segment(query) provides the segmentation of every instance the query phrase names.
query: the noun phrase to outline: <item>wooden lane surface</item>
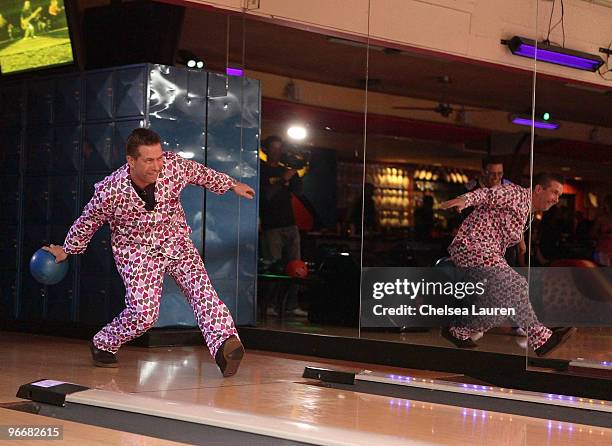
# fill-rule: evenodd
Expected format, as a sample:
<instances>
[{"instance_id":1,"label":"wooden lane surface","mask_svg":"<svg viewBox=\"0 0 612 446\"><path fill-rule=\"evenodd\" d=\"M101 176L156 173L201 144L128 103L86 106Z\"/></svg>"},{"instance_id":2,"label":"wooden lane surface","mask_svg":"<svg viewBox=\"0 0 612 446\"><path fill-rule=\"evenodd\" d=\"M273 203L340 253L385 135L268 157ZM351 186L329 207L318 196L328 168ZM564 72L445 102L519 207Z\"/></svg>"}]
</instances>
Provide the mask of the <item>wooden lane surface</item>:
<instances>
[{"instance_id":1,"label":"wooden lane surface","mask_svg":"<svg viewBox=\"0 0 612 446\"><path fill-rule=\"evenodd\" d=\"M300 377L305 366L329 367L356 370L367 368L374 371L443 379L449 374L384 367L254 351L249 351L237 376L229 379L222 379L207 351L200 347L190 347L150 349L127 347L120 352L121 366L117 369L103 369L90 366L87 342L67 339L0 332L0 377L0 401L16 401L14 395L19 384L43 378L56 379L112 391L223 408L347 429L356 432L378 433L443 445L527 445L531 446L558 445L612 445L612 431L607 429L455 407L338 390L319 386Z\"/></svg>"},{"instance_id":2,"label":"wooden lane surface","mask_svg":"<svg viewBox=\"0 0 612 446\"><path fill-rule=\"evenodd\" d=\"M475 446L526 445L540 446L547 445L582 445L587 446L612 444L612 430L587 426L512 415L491 411L475 410L424 402L333 389L311 384L284 382L263 384L255 386L236 386L155 392L147 392L147 396L249 412L255 414L284 418L360 432L399 436L403 438L450 446L467 445Z\"/></svg>"},{"instance_id":3,"label":"wooden lane surface","mask_svg":"<svg viewBox=\"0 0 612 446\"><path fill-rule=\"evenodd\" d=\"M205 347L149 348L123 347L119 353L120 367L115 369L93 367L86 341L0 331L0 402L15 401L15 394L21 384L44 378L60 380L95 388L131 393L210 387L221 387L239 385L250 385L290 381L304 381L301 376L305 366L326 367L357 371L364 369L390 373L409 373L413 376L443 379L457 374L419 370L412 370L291 355L252 351L248 352L237 375L229 379L222 378L216 365Z\"/></svg>"},{"instance_id":4,"label":"wooden lane surface","mask_svg":"<svg viewBox=\"0 0 612 446\"><path fill-rule=\"evenodd\" d=\"M99 445L103 446L112 445L162 446L183 445L183 443L173 442L145 436L73 422L22 412L0 408L0 425L7 426L47 426L51 425L62 426L63 430L63 440L42 440L30 439L0 440L0 444L19 446L40 446L45 445L70 446Z\"/></svg>"}]
</instances>

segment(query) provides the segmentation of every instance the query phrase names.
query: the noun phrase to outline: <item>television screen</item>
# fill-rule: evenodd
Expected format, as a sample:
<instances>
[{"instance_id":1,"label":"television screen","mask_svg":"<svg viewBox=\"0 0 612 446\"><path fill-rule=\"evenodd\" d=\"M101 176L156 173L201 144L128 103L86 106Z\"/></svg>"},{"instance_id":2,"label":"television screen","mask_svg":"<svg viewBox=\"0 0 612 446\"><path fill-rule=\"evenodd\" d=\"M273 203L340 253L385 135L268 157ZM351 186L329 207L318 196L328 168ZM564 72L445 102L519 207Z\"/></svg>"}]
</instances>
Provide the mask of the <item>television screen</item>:
<instances>
[{"instance_id":1,"label":"television screen","mask_svg":"<svg viewBox=\"0 0 612 446\"><path fill-rule=\"evenodd\" d=\"M34 69L39 69L54 66L68 64L73 62L73 53L65 8L64 0L0 0L0 71L5 74Z\"/></svg>"}]
</instances>

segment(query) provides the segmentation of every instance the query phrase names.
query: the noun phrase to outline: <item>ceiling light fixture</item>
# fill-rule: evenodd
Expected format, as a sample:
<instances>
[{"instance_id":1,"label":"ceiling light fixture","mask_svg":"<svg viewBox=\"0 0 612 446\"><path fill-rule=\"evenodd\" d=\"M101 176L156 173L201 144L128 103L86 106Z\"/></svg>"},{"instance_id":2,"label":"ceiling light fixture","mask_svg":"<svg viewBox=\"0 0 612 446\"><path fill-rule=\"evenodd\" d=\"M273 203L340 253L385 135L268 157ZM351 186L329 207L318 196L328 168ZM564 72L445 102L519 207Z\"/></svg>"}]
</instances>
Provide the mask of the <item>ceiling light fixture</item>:
<instances>
[{"instance_id":1,"label":"ceiling light fixture","mask_svg":"<svg viewBox=\"0 0 612 446\"><path fill-rule=\"evenodd\" d=\"M501 43L508 46L513 55L534 59L537 53L537 60L568 67L593 72L597 71L604 62L600 56L580 51L573 50L543 42L538 42L518 36L514 36L511 40L502 40Z\"/></svg>"},{"instance_id":2,"label":"ceiling light fixture","mask_svg":"<svg viewBox=\"0 0 612 446\"><path fill-rule=\"evenodd\" d=\"M227 67L226 70L226 74L229 76L236 76L238 77L243 76L244 73L242 69L236 68Z\"/></svg>"},{"instance_id":3,"label":"ceiling light fixture","mask_svg":"<svg viewBox=\"0 0 612 446\"><path fill-rule=\"evenodd\" d=\"M307 132L305 127L300 125L294 125L290 127L289 127L287 131L287 135L291 138L295 140L302 140L306 138Z\"/></svg>"},{"instance_id":4,"label":"ceiling light fixture","mask_svg":"<svg viewBox=\"0 0 612 446\"><path fill-rule=\"evenodd\" d=\"M204 69L205 66L204 61L200 60L193 59L189 59L186 63L186 65L188 68L195 69Z\"/></svg>"},{"instance_id":5,"label":"ceiling light fixture","mask_svg":"<svg viewBox=\"0 0 612 446\"><path fill-rule=\"evenodd\" d=\"M511 122L518 125L529 126L533 126L536 128L550 130L555 130L559 128L560 124L553 121L533 120L529 117L524 115L511 115L510 118Z\"/></svg>"}]
</instances>

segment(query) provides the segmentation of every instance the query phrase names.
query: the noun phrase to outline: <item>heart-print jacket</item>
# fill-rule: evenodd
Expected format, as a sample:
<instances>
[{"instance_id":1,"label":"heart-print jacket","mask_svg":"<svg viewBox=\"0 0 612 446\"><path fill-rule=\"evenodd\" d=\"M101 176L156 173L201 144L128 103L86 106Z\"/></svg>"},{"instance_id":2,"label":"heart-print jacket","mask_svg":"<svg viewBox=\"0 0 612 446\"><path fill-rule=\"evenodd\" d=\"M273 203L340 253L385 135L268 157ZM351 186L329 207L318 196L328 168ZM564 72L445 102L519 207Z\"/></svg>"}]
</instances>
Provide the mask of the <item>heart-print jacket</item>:
<instances>
[{"instance_id":1,"label":"heart-print jacket","mask_svg":"<svg viewBox=\"0 0 612 446\"><path fill-rule=\"evenodd\" d=\"M94 233L104 222L109 222L111 230L111 242L114 256L117 263L134 258L140 258L144 252L149 253L158 252L170 258L178 258L191 242L189 238L191 231L186 222L184 211L180 203L180 192L189 184L200 185L217 194L224 194L237 183L231 177L193 161L185 159L172 152L164 152L164 166L156 182L155 191L156 207L151 211L146 211L144 202L133 188L129 174L129 166L126 164L95 185L95 193L84 209L81 215L73 224L68 232L63 247L68 254L78 254L84 252Z\"/></svg>"}]
</instances>

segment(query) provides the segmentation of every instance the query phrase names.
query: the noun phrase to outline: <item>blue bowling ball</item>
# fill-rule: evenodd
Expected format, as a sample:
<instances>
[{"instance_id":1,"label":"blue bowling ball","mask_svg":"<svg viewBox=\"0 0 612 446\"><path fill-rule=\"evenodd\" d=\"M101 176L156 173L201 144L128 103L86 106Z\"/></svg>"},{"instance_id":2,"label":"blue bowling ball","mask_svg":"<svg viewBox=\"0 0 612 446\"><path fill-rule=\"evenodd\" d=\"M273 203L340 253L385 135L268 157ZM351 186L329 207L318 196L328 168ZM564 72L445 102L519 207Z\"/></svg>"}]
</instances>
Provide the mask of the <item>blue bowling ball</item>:
<instances>
[{"instance_id":1,"label":"blue bowling ball","mask_svg":"<svg viewBox=\"0 0 612 446\"><path fill-rule=\"evenodd\" d=\"M59 263L55 263L55 256L51 253L46 251L41 248L35 252L30 261L29 265L32 276L39 282L45 285L53 285L59 283L66 275L69 267L67 261Z\"/></svg>"}]
</instances>

